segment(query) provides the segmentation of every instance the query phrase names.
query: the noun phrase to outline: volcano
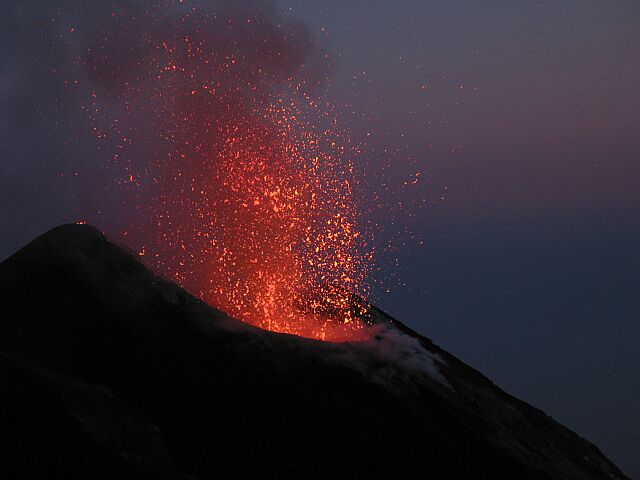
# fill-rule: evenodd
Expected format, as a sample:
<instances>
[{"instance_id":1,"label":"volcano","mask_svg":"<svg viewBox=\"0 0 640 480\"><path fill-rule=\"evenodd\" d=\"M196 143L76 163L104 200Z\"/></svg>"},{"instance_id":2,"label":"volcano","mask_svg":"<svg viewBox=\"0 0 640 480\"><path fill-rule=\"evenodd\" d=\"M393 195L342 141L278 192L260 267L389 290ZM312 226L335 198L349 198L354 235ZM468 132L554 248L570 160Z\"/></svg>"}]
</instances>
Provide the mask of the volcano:
<instances>
[{"instance_id":1,"label":"volcano","mask_svg":"<svg viewBox=\"0 0 640 480\"><path fill-rule=\"evenodd\" d=\"M0 381L3 406L0 415L0 477L16 479L72 478L201 479L234 477L368 477L462 479L627 479L598 449L539 410L499 389L488 378L375 307L369 307L370 339L347 343L330 343L262 330L227 316L146 269L135 254L108 241L99 231L87 225L65 225L49 231L0 264Z\"/></svg>"}]
</instances>

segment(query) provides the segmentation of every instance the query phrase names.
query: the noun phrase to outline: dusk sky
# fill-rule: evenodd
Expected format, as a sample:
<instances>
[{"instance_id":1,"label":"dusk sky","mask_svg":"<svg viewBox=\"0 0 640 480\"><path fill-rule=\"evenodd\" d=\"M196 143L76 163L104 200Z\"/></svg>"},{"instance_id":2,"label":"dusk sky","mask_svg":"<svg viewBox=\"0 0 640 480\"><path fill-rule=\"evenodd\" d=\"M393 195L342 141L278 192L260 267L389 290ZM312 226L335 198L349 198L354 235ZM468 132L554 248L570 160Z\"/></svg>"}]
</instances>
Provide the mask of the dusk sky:
<instances>
[{"instance_id":1,"label":"dusk sky","mask_svg":"<svg viewBox=\"0 0 640 480\"><path fill-rule=\"evenodd\" d=\"M622 1L372 1L342 0L310 1L281 0L277 3L285 18L303 22L332 62L323 95L336 106L341 126L364 147L355 167L365 177L369 190L390 207L371 214L380 224L377 241L391 248L380 249L378 306L482 372L508 392L540 408L601 448L629 477L640 478L640 112L640 1ZM60 223L76 221L87 205L78 206L78 192L65 190L59 176L74 162L64 157L65 147L36 134L53 128L63 108L47 110L46 104L61 101L53 80L35 79L29 66L50 41L40 32L43 7L35 1L31 17L28 6L6 7L14 16L2 15L0 83L0 260L5 258L35 236Z\"/></svg>"}]
</instances>

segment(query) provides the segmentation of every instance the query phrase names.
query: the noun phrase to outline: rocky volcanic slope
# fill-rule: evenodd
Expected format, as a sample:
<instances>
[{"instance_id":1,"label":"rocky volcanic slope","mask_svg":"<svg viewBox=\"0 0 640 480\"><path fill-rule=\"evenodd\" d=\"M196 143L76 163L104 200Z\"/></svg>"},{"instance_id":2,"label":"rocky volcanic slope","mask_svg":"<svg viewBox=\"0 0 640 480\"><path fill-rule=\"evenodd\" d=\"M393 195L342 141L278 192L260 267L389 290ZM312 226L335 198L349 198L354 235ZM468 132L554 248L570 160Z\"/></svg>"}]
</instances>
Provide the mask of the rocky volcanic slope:
<instances>
[{"instance_id":1,"label":"rocky volcanic slope","mask_svg":"<svg viewBox=\"0 0 640 480\"><path fill-rule=\"evenodd\" d=\"M0 265L0 402L0 478L21 479L70 478L97 479L134 478L163 479L259 476L414 477L441 479L622 479L626 478L597 448L536 409L496 388L488 379L421 336L374 308L376 338L362 343L332 344L267 332L243 324L207 306L178 287L152 274L129 252L108 242L99 232L88 226L66 225L47 232Z\"/></svg>"}]
</instances>

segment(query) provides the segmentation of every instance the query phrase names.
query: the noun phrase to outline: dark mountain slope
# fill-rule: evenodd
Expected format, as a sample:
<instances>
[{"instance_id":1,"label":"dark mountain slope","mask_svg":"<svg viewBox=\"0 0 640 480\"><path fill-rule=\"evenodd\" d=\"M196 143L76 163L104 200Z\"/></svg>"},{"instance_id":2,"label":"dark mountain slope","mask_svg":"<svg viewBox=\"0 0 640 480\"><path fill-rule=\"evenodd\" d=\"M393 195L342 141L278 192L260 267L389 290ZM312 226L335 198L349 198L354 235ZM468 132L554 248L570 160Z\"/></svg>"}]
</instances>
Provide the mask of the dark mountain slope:
<instances>
[{"instance_id":1,"label":"dark mountain slope","mask_svg":"<svg viewBox=\"0 0 640 480\"><path fill-rule=\"evenodd\" d=\"M112 244L90 226L70 225L52 229L0 265L0 382L7 407L0 413L1 478L185 478L186 474L202 479L229 475L298 476L309 475L410 477L417 471L430 478L555 479L625 479L624 475L594 447L538 410L498 389L485 377L379 310L372 309L377 338L363 343L332 344L262 331L230 318L146 270L133 255Z\"/></svg>"}]
</instances>

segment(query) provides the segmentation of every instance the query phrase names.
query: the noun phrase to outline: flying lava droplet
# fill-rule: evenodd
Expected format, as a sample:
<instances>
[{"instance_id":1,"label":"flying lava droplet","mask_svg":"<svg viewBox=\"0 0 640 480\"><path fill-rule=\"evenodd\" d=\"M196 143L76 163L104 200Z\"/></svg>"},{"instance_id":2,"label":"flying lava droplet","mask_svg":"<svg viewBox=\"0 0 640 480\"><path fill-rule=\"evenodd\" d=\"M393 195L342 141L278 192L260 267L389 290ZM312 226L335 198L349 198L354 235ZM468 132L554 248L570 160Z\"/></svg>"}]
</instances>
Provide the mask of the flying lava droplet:
<instances>
[{"instance_id":1,"label":"flying lava droplet","mask_svg":"<svg viewBox=\"0 0 640 480\"><path fill-rule=\"evenodd\" d=\"M362 302L355 301L369 294L367 281L373 259L370 237L357 200L359 187L351 155L357 150L337 125L332 109L309 94L323 78L325 53L317 50L306 31L268 11L237 8L222 11L198 2L143 2L106 11L102 30L82 32L79 25L68 42L86 41L74 65L86 85L68 82L69 88L85 89L84 104L94 131L105 132L95 138L103 150L113 149L108 156L126 181L117 183L131 192L137 217L124 227L146 263L214 306L242 320L265 329L333 341L363 339Z\"/></svg>"}]
</instances>

